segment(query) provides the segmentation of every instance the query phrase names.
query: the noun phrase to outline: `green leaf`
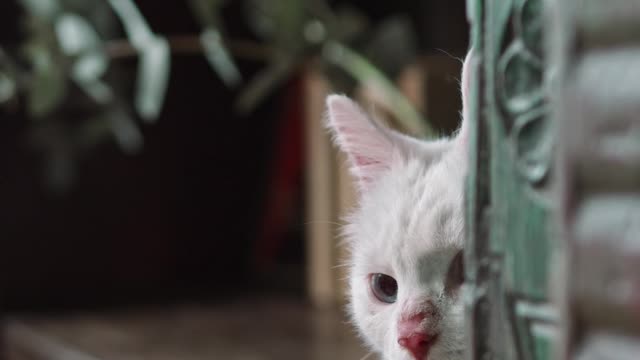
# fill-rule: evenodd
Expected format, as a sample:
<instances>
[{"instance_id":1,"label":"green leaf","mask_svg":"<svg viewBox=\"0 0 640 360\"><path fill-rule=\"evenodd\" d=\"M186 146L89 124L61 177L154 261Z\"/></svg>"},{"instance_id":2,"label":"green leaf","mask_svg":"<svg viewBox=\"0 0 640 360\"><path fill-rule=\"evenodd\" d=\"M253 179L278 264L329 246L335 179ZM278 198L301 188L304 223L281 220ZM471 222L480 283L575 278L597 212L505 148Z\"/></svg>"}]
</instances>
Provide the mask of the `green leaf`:
<instances>
[{"instance_id":1,"label":"green leaf","mask_svg":"<svg viewBox=\"0 0 640 360\"><path fill-rule=\"evenodd\" d=\"M67 13L58 17L55 22L55 29L58 41L62 50L68 55L74 56L98 47L101 43L100 39L95 30L85 19L77 15Z\"/></svg>"},{"instance_id":2,"label":"green leaf","mask_svg":"<svg viewBox=\"0 0 640 360\"><path fill-rule=\"evenodd\" d=\"M45 116L60 104L66 95L67 86L64 72L61 66L55 62L50 51L42 45L36 43L32 43L26 49L26 53L32 65L32 70L30 86L28 94L28 110L33 117L38 118Z\"/></svg>"},{"instance_id":3,"label":"green leaf","mask_svg":"<svg viewBox=\"0 0 640 360\"><path fill-rule=\"evenodd\" d=\"M227 85L233 87L238 86L242 79L240 72L226 48L223 44L220 34L216 29L209 27L203 31L200 37L200 40L205 51L205 56L211 66Z\"/></svg>"},{"instance_id":4,"label":"green leaf","mask_svg":"<svg viewBox=\"0 0 640 360\"><path fill-rule=\"evenodd\" d=\"M109 102L114 98L111 89L102 82L100 80L108 68L108 58L102 49L102 41L92 25L83 18L77 15L71 14L64 14L57 19L55 24L55 28L59 44L65 54L75 58L71 71L71 78L91 97L98 103L105 104Z\"/></svg>"},{"instance_id":5,"label":"green leaf","mask_svg":"<svg viewBox=\"0 0 640 360\"><path fill-rule=\"evenodd\" d=\"M171 61L171 52L167 40L154 34L133 1L129 0L109 0L109 3L120 19L129 39L140 55L140 60L138 64L138 76L136 86L136 94L135 103L136 109L142 118L147 121L155 121L160 113L167 90Z\"/></svg>"},{"instance_id":6,"label":"green leaf","mask_svg":"<svg viewBox=\"0 0 640 360\"><path fill-rule=\"evenodd\" d=\"M363 52L364 56L373 64L384 73L392 77L398 74L412 61L416 58L417 52L417 40L411 27L410 20L403 16L394 16L385 20L376 28L374 33Z\"/></svg>"},{"instance_id":7,"label":"green leaf","mask_svg":"<svg viewBox=\"0 0 640 360\"><path fill-rule=\"evenodd\" d=\"M130 154L138 153L143 145L143 136L135 121L125 109L121 105L117 103L108 107L103 111L95 116L89 118L79 126L75 133L74 140L80 150L89 149L101 143L106 139L114 139L123 152Z\"/></svg>"},{"instance_id":8,"label":"green leaf","mask_svg":"<svg viewBox=\"0 0 640 360\"><path fill-rule=\"evenodd\" d=\"M306 5L304 1L294 0L247 0L247 12L248 22L255 33L263 38L268 39L273 41L277 47L291 51L295 51L303 48L306 44L302 31L305 23L309 19L309 15L306 10Z\"/></svg>"},{"instance_id":9,"label":"green leaf","mask_svg":"<svg viewBox=\"0 0 640 360\"><path fill-rule=\"evenodd\" d=\"M205 56L212 69L220 76L227 86L234 87L238 86L242 79L240 72L232 57L222 41L222 36L220 30L222 23L219 14L220 10L227 2L227 0L190 0L189 3L193 13L204 29L200 35L200 41L204 50Z\"/></svg>"},{"instance_id":10,"label":"green leaf","mask_svg":"<svg viewBox=\"0 0 640 360\"><path fill-rule=\"evenodd\" d=\"M129 154L134 154L141 150L143 143L143 136L135 122L123 108L117 106L107 113L108 119L111 126L111 130L118 144L123 151Z\"/></svg>"},{"instance_id":11,"label":"green leaf","mask_svg":"<svg viewBox=\"0 0 640 360\"><path fill-rule=\"evenodd\" d=\"M273 3L269 5L265 0L247 0L245 6L246 11L247 23L250 26L254 33L264 39L272 39L275 35L277 25L274 13L274 8ZM281 0L275 0L275 2L279 2Z\"/></svg>"},{"instance_id":12,"label":"green leaf","mask_svg":"<svg viewBox=\"0 0 640 360\"><path fill-rule=\"evenodd\" d=\"M370 24L368 23L368 19L359 11L350 7L342 7L336 11L335 18L331 19L329 26L335 39L344 43L348 42L365 31Z\"/></svg>"},{"instance_id":13,"label":"green leaf","mask_svg":"<svg viewBox=\"0 0 640 360\"><path fill-rule=\"evenodd\" d=\"M110 87L103 83L100 79L106 70L108 66L106 57L100 52L92 52L76 60L72 69L71 76L78 85L95 101L100 104L107 104L113 100L114 95Z\"/></svg>"},{"instance_id":14,"label":"green leaf","mask_svg":"<svg viewBox=\"0 0 640 360\"><path fill-rule=\"evenodd\" d=\"M193 15L197 18L200 24L204 26L211 26L217 28L221 26L219 13L221 8L227 3L227 0L190 0L189 3L191 7Z\"/></svg>"},{"instance_id":15,"label":"green leaf","mask_svg":"<svg viewBox=\"0 0 640 360\"><path fill-rule=\"evenodd\" d=\"M129 0L108 0L112 7L122 22L131 44L136 48L140 55L136 88L135 106L140 116L147 121L155 121L159 115L167 90L171 61L169 44L165 39L154 34L133 1Z\"/></svg>"},{"instance_id":16,"label":"green leaf","mask_svg":"<svg viewBox=\"0 0 640 360\"><path fill-rule=\"evenodd\" d=\"M140 49L144 48L146 42L151 40L154 36L154 35L143 16L132 0L109 0L110 4L122 22L123 26L128 37L134 47L140 50Z\"/></svg>"},{"instance_id":17,"label":"green leaf","mask_svg":"<svg viewBox=\"0 0 640 360\"><path fill-rule=\"evenodd\" d=\"M108 63L106 57L102 52L92 52L83 56L76 61L72 70L73 77L82 82L89 82L97 80L105 73L108 67Z\"/></svg>"},{"instance_id":18,"label":"green leaf","mask_svg":"<svg viewBox=\"0 0 640 360\"><path fill-rule=\"evenodd\" d=\"M0 103L4 103L10 100L15 94L16 90L16 86L15 81L4 72L0 72Z\"/></svg>"},{"instance_id":19,"label":"green leaf","mask_svg":"<svg viewBox=\"0 0 640 360\"><path fill-rule=\"evenodd\" d=\"M311 44L320 44L326 39L327 35L327 31L324 23L316 19L308 21L303 30L304 37L307 42Z\"/></svg>"},{"instance_id":20,"label":"green leaf","mask_svg":"<svg viewBox=\"0 0 640 360\"><path fill-rule=\"evenodd\" d=\"M37 17L42 18L48 19L52 19L56 16L60 9L60 6L58 0L20 0L21 3L26 10Z\"/></svg>"},{"instance_id":21,"label":"green leaf","mask_svg":"<svg viewBox=\"0 0 640 360\"><path fill-rule=\"evenodd\" d=\"M275 1L262 0L266 7L270 7L274 10L273 14L276 27L276 35L277 39L284 48L299 48L303 46L304 38L301 30L309 17L306 11L305 2L297 0L281 0Z\"/></svg>"},{"instance_id":22,"label":"green leaf","mask_svg":"<svg viewBox=\"0 0 640 360\"><path fill-rule=\"evenodd\" d=\"M235 106L236 111L242 114L247 114L254 110L257 105L267 96L271 93L275 87L282 83L290 74L293 70L297 59L290 57L285 58L272 61L268 67L264 69L256 75L238 97Z\"/></svg>"},{"instance_id":23,"label":"green leaf","mask_svg":"<svg viewBox=\"0 0 640 360\"><path fill-rule=\"evenodd\" d=\"M166 94L170 72L170 68L171 56L168 42L163 37L154 37L145 44L141 51L138 69L138 74L136 88L135 106L140 116L147 121L155 121L159 115Z\"/></svg>"}]
</instances>

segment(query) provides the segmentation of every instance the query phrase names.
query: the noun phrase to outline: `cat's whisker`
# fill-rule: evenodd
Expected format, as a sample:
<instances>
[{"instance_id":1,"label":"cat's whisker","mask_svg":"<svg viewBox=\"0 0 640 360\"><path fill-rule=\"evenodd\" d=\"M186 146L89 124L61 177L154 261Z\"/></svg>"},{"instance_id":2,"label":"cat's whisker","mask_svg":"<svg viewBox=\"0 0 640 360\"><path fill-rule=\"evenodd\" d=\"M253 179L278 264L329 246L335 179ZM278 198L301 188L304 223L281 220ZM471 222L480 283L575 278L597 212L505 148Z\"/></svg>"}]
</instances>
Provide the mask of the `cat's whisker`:
<instances>
[{"instance_id":1,"label":"cat's whisker","mask_svg":"<svg viewBox=\"0 0 640 360\"><path fill-rule=\"evenodd\" d=\"M332 221L326 221L318 220L316 221L312 220L310 221L304 222L303 225L321 224L325 224L338 226L340 227L345 225L345 224Z\"/></svg>"},{"instance_id":2,"label":"cat's whisker","mask_svg":"<svg viewBox=\"0 0 640 360\"><path fill-rule=\"evenodd\" d=\"M463 353L465 349L462 349L458 350L453 350L447 351L443 351L444 354L459 354Z\"/></svg>"},{"instance_id":3,"label":"cat's whisker","mask_svg":"<svg viewBox=\"0 0 640 360\"><path fill-rule=\"evenodd\" d=\"M373 355L374 355L374 352L369 352L369 353L362 357L360 360L365 360L369 358Z\"/></svg>"},{"instance_id":4,"label":"cat's whisker","mask_svg":"<svg viewBox=\"0 0 640 360\"><path fill-rule=\"evenodd\" d=\"M339 269L348 267L352 264L348 263L343 263L345 264L338 264L331 267L331 269Z\"/></svg>"},{"instance_id":5,"label":"cat's whisker","mask_svg":"<svg viewBox=\"0 0 640 360\"><path fill-rule=\"evenodd\" d=\"M437 51L439 51L444 54L455 60L459 61L462 65L464 63L464 59L460 57L457 57L448 52L443 49L439 48L434 49Z\"/></svg>"}]
</instances>

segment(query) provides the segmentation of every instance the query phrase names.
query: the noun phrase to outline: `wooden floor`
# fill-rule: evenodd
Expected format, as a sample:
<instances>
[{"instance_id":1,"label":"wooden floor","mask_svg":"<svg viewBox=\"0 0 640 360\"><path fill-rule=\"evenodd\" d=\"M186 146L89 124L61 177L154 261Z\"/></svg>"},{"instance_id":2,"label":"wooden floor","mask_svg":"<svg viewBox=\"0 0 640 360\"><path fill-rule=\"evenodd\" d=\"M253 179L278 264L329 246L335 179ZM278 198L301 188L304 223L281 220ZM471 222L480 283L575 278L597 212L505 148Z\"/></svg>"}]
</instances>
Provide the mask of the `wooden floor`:
<instances>
[{"instance_id":1,"label":"wooden floor","mask_svg":"<svg viewBox=\"0 0 640 360\"><path fill-rule=\"evenodd\" d=\"M61 316L37 317L21 317L8 320L7 339L10 360L204 360L218 359L233 360L315 360L359 360L366 355L340 311L314 311L309 307L293 301L272 300L221 305L200 306L186 305L169 308L140 309L97 314L87 313Z\"/></svg>"}]
</instances>

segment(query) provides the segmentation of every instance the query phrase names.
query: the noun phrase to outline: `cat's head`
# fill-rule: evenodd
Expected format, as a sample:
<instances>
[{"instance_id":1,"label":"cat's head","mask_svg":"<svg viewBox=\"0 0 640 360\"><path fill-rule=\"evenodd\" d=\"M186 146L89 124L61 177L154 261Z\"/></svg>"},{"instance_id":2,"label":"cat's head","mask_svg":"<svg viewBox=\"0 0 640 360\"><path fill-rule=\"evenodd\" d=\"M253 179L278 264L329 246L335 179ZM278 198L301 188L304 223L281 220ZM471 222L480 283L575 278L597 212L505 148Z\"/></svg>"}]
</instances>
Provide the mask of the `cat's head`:
<instances>
[{"instance_id":1,"label":"cat's head","mask_svg":"<svg viewBox=\"0 0 640 360\"><path fill-rule=\"evenodd\" d=\"M349 270L351 315L360 333L367 343L386 360L462 360L464 341L464 313L460 290L463 279L464 209L463 200L464 179L467 167L467 127L464 121L458 136L431 141L420 141L384 128L374 121L353 102L344 96L332 95L327 100L329 127L337 144L346 154L359 191L359 201L353 213L348 217L344 232L346 242L350 248ZM466 95L468 87L468 59L463 71L463 104L467 104ZM463 119L467 112L463 108Z\"/></svg>"}]
</instances>

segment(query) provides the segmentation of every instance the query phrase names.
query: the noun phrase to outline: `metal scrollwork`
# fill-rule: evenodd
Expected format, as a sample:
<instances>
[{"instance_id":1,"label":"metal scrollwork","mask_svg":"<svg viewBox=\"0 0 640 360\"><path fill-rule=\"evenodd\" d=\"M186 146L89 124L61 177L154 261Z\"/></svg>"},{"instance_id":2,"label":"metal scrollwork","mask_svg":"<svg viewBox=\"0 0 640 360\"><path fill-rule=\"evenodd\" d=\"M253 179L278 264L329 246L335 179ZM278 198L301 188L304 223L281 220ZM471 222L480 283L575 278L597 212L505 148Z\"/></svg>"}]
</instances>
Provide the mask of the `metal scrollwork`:
<instances>
[{"instance_id":1,"label":"metal scrollwork","mask_svg":"<svg viewBox=\"0 0 640 360\"><path fill-rule=\"evenodd\" d=\"M544 59L542 55L542 2L538 0L523 0L515 3L512 10L511 23L506 25L504 31L513 34L504 40L505 45L497 63L497 87L499 103L503 112L503 125L510 138L518 173L535 190L541 190L545 184L550 168L553 143L549 126L546 90L544 83Z\"/></svg>"},{"instance_id":2,"label":"metal scrollwork","mask_svg":"<svg viewBox=\"0 0 640 360\"><path fill-rule=\"evenodd\" d=\"M471 359L543 360L551 358L551 348L557 338L557 312L549 300L548 276L553 243L548 224L552 208L548 191L554 141L552 123L549 118L551 106L547 92L550 71L545 56L543 35L547 30L542 10L544 0L469 0L476 16L474 51L481 53L479 78L476 83L476 108L472 108L476 120L472 166L470 173L468 232L469 242L469 291L470 337L473 344Z\"/></svg>"}]
</instances>

